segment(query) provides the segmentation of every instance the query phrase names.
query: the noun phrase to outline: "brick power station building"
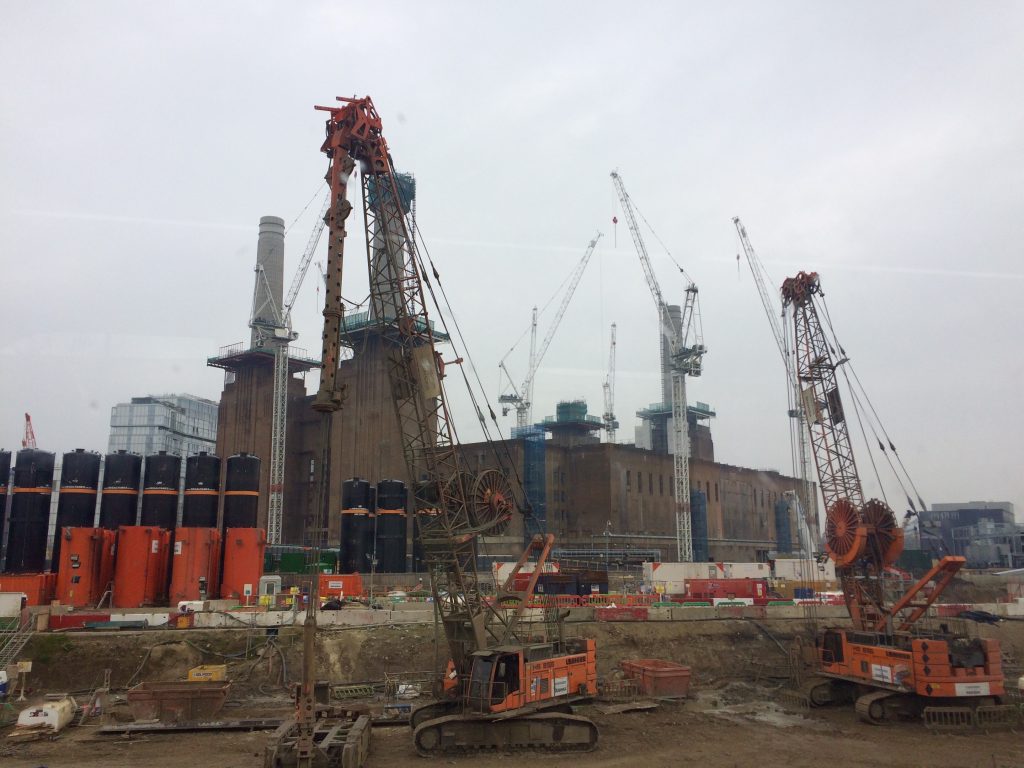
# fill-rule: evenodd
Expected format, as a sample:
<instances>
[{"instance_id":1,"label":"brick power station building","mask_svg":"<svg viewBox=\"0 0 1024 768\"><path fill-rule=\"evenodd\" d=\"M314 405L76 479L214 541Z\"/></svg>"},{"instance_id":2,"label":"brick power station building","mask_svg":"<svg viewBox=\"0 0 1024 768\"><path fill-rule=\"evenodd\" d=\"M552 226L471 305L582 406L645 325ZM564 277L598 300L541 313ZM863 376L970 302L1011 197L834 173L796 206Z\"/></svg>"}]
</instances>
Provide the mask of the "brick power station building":
<instances>
[{"instance_id":1,"label":"brick power station building","mask_svg":"<svg viewBox=\"0 0 1024 768\"><path fill-rule=\"evenodd\" d=\"M483 542L485 554L503 558L520 552L525 535L541 529L555 534L560 549L640 554L651 559L675 560L675 513L671 456L656 435L650 448L600 442L600 419L587 415L585 402L559 403L557 415L499 444L473 443L460 447L469 471L499 468L522 484L522 505L533 509L531 520L515 519L504 535ZM316 528L316 490L320 479L322 450L319 415L314 413L301 374L314 370L320 363L292 347L289 356L282 543L309 545L319 538L331 547L340 541L341 484L346 478L399 479L408 482L382 342L373 319L363 312L345 316L342 334L352 356L340 362L339 377L346 387L345 407L335 416L328 451L331 485L321 529ZM695 550L712 560L763 561L771 553L797 550L797 519L781 496L797 488L798 480L777 473L716 463L709 422L714 413L703 403L689 408L691 444L691 489L696 492L695 517L702 502L706 507L706 534L695 521ZM218 414L217 453L223 457L245 451L263 458L261 488L269 488L274 352L254 336L251 344L225 348L208 363L227 371ZM262 218L257 258L279 307L283 280L283 221L274 217ZM260 524L267 524L267 498L260 495ZM707 541L704 549L696 543L697 535Z\"/></svg>"}]
</instances>

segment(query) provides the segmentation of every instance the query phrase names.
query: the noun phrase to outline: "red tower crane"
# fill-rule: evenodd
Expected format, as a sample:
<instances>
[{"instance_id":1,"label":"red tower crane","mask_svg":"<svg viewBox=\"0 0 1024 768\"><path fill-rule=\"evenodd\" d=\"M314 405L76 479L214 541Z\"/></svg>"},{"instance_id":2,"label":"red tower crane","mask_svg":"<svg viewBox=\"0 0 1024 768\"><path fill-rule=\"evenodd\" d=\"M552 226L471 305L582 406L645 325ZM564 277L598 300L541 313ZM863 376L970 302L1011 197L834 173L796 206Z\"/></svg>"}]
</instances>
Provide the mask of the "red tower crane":
<instances>
[{"instance_id":1,"label":"red tower crane","mask_svg":"<svg viewBox=\"0 0 1024 768\"><path fill-rule=\"evenodd\" d=\"M31 417L29 413L25 413L24 416L25 419L24 434L21 445L23 449L37 449L37 444L32 422Z\"/></svg>"}]
</instances>

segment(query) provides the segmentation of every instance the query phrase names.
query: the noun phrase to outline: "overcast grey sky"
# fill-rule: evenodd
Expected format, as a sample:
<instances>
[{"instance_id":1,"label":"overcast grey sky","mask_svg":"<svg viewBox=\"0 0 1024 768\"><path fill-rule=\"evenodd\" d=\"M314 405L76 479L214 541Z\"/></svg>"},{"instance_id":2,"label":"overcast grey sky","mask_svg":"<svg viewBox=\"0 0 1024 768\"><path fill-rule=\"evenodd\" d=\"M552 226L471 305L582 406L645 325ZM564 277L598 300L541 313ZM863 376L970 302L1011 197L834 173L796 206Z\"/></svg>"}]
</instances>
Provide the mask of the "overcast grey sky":
<instances>
[{"instance_id":1,"label":"overcast grey sky","mask_svg":"<svg viewBox=\"0 0 1024 768\"><path fill-rule=\"evenodd\" d=\"M534 417L552 414L557 400L584 396L599 415L610 323L618 323L617 411L629 441L637 409L659 399L657 317L627 230L610 222L619 211L608 173L617 167L644 216L700 286L708 356L689 396L713 404L716 456L726 463L789 470L784 376L752 279L735 261L739 247L731 219L739 214L776 284L801 268L820 271L836 328L927 501L1009 500L1024 510L1024 409L1020 406L1024 219L1024 5L1015 2L485 3L25 3L0 1L0 251L6 331L0 342L0 447L17 448L25 410L32 413L41 448L106 448L110 406L138 394L185 391L217 399L223 379L204 362L220 346L247 339L258 218L267 213L294 220L323 180L323 117L311 108L341 95L370 94L381 113L397 165L418 175L418 220L492 399L498 394L497 362L528 325L531 306L548 301L598 229L605 233L536 380ZM312 270L294 314L300 345L316 350L321 320ZM667 298L681 301L684 286L661 247L648 235L654 265ZM312 226L309 210L287 236L286 285ZM353 246L345 293L357 300L365 294L364 256ZM453 398L462 439L478 437L465 396ZM508 360L517 378L525 374L525 345Z\"/></svg>"}]
</instances>

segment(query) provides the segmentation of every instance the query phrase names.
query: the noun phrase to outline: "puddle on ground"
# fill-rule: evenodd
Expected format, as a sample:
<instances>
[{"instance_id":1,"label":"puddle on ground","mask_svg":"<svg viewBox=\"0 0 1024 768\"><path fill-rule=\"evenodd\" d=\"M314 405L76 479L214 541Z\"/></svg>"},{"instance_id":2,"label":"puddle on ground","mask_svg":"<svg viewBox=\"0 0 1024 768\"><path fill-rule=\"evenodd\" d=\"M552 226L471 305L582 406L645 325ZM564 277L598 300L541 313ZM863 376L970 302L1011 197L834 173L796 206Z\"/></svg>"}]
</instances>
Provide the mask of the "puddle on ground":
<instances>
[{"instance_id":1,"label":"puddle on ground","mask_svg":"<svg viewBox=\"0 0 1024 768\"><path fill-rule=\"evenodd\" d=\"M780 728L796 727L823 730L830 730L828 724L785 710L774 701L774 692L762 687L740 682L732 682L721 688L700 691L691 701L689 708L694 711L719 717L736 722L758 722Z\"/></svg>"}]
</instances>

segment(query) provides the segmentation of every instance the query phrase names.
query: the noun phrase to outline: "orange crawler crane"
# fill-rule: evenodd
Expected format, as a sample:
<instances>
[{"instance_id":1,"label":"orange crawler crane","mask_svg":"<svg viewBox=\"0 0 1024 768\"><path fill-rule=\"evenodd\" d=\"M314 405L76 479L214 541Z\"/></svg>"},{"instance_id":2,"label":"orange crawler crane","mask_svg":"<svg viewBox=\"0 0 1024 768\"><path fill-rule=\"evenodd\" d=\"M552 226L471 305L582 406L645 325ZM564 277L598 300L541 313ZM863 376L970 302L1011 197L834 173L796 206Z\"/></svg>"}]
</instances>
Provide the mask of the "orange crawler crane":
<instances>
[{"instance_id":1,"label":"orange crawler crane","mask_svg":"<svg viewBox=\"0 0 1024 768\"><path fill-rule=\"evenodd\" d=\"M890 602L885 594L885 572L903 552L903 533L890 506L878 499L864 501L837 381L837 369L848 360L834 358L834 347L825 334L816 305L822 295L817 273L800 273L782 284L783 306L792 307L795 333L796 376L826 508L825 547L836 568L853 628L827 628L817 637L811 664L815 673L803 686L811 706L854 701L859 718L874 725L897 719L925 717L926 722L966 726L987 717L998 719L1001 715L1000 699L1004 694L1000 647L996 639L973 639L949 632L944 625L937 631L927 631L918 622L964 564L963 557L945 557L899 598Z\"/></svg>"},{"instance_id":2,"label":"orange crawler crane","mask_svg":"<svg viewBox=\"0 0 1024 768\"><path fill-rule=\"evenodd\" d=\"M312 408L328 414L339 409L345 393L336 378L343 307L340 301L348 218L354 207L348 196L350 186L359 190L370 287L370 317L376 320L375 334L386 364L424 560L429 573L435 609L447 640L451 662L445 684L446 694L438 704L417 711L412 719L414 743L419 754L501 749L591 750L597 745L597 728L589 719L572 713L570 703L596 695L596 660L593 640L537 642L522 621L536 575L523 594L503 589L494 600L482 593L477 571L478 539L503 534L516 507L511 484L503 473L493 470L471 472L461 454L445 391L445 364L435 346L435 320L428 317L427 301L441 285L440 275L419 249L410 214L415 181L397 171L371 98L338 98L339 104L316 108L327 113L323 151L330 160L327 175L331 198L327 216L328 244L321 383ZM520 563L520 568L534 550L544 562L554 538L534 539ZM310 727L299 717L300 750L313 751L301 740ZM461 357L446 364L457 367Z\"/></svg>"}]
</instances>

